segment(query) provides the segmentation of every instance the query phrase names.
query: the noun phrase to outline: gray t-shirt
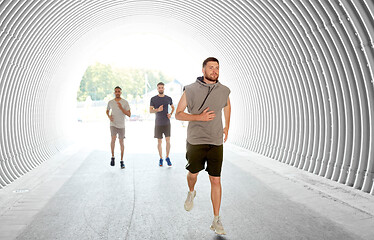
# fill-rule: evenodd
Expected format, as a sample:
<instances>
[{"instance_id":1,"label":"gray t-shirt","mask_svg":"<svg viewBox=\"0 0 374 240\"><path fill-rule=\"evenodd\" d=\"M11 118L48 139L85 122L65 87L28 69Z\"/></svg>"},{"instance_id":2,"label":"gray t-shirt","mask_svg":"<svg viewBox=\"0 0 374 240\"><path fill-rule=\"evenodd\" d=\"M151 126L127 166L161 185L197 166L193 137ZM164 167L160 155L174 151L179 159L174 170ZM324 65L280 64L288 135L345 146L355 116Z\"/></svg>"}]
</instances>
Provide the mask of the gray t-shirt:
<instances>
[{"instance_id":1,"label":"gray t-shirt","mask_svg":"<svg viewBox=\"0 0 374 240\"><path fill-rule=\"evenodd\" d=\"M193 121L189 122L187 133L187 141L192 145L201 144L223 145L223 133L222 110L227 104L227 100L231 90L217 81L215 84L207 84L203 82L201 77L196 80L195 83L185 86L185 91L187 102L187 109L190 114L201 114L208 106L210 111L214 111L216 117L211 121L206 122L202 121Z\"/></svg>"},{"instance_id":2,"label":"gray t-shirt","mask_svg":"<svg viewBox=\"0 0 374 240\"><path fill-rule=\"evenodd\" d=\"M107 110L109 110L109 112L111 108L111 112L110 114L113 116L113 121L110 121L110 126L113 126L117 128L125 128L125 116L126 116L121 110L118 105L116 100L115 99L108 101ZM119 101L121 104L123 109L127 111L130 110L130 107L128 102L124 99L120 99Z\"/></svg>"}]
</instances>

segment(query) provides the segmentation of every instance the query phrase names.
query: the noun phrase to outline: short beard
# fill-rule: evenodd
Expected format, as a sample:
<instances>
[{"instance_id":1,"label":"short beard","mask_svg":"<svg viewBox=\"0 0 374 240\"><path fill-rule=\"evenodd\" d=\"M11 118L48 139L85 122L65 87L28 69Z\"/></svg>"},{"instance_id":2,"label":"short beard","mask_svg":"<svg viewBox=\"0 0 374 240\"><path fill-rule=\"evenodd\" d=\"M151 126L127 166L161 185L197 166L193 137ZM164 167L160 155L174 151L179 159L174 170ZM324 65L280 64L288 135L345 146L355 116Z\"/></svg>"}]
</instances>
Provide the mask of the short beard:
<instances>
[{"instance_id":1,"label":"short beard","mask_svg":"<svg viewBox=\"0 0 374 240\"><path fill-rule=\"evenodd\" d=\"M205 77L206 79L213 82L217 82L218 80L218 75L216 79L212 79L208 77Z\"/></svg>"},{"instance_id":2,"label":"short beard","mask_svg":"<svg viewBox=\"0 0 374 240\"><path fill-rule=\"evenodd\" d=\"M159 94L162 94L160 95L164 94L164 91L160 92L159 90Z\"/></svg>"}]
</instances>

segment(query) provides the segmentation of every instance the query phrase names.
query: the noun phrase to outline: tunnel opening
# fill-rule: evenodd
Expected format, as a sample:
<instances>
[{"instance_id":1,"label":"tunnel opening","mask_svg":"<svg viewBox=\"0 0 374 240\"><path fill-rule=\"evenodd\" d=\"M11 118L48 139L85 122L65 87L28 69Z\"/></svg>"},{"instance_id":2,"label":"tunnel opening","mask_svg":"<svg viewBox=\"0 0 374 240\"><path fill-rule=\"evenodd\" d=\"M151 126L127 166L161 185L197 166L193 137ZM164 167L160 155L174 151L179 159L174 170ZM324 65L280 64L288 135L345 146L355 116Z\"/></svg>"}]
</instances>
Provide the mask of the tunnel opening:
<instances>
[{"instance_id":1,"label":"tunnel opening","mask_svg":"<svg viewBox=\"0 0 374 240\"><path fill-rule=\"evenodd\" d=\"M77 142L84 145L107 151L110 157L110 149L109 144L110 140L109 121L106 112L108 102L114 98L114 87L118 86L122 88L122 98L129 102L131 110L131 117L126 117L125 124L126 133L125 144L126 152L136 153L145 152L144 148L149 149L149 153L154 153L157 161L157 142L154 137L155 114L150 114L150 99L157 94L157 84L161 82L165 83L165 94L172 98L173 104L176 109L183 90L183 86L194 82L198 76L202 76L201 69L202 59L198 59L195 52L188 49L172 36L163 34L155 31L155 26L151 31L148 26L144 28L135 25L130 28L136 28L136 32L129 31L123 32L119 31L111 33L111 37L99 43L91 51L91 56L86 71L83 76L78 89L76 114L72 117L76 122L73 138ZM183 151L184 147L187 123L176 121L173 114L171 118L173 136L172 141L173 148L171 153ZM116 140L115 153L119 152L119 145ZM198 66L197 70L192 68L191 66ZM168 111L171 112L171 106Z\"/></svg>"}]
</instances>

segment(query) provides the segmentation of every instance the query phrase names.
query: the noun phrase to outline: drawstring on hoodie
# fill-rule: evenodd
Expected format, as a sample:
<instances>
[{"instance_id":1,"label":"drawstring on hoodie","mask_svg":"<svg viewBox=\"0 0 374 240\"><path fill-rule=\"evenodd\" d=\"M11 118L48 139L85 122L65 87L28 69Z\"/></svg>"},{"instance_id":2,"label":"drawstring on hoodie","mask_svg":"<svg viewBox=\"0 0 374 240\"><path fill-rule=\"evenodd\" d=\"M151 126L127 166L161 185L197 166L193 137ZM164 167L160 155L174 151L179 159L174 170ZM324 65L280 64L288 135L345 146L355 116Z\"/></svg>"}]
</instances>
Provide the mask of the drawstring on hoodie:
<instances>
[{"instance_id":1,"label":"drawstring on hoodie","mask_svg":"<svg viewBox=\"0 0 374 240\"><path fill-rule=\"evenodd\" d=\"M214 88L216 86L210 87L209 85L209 89L207 94L203 102L199 108L198 110L199 112L201 108L202 108L206 101L208 97Z\"/></svg>"}]
</instances>

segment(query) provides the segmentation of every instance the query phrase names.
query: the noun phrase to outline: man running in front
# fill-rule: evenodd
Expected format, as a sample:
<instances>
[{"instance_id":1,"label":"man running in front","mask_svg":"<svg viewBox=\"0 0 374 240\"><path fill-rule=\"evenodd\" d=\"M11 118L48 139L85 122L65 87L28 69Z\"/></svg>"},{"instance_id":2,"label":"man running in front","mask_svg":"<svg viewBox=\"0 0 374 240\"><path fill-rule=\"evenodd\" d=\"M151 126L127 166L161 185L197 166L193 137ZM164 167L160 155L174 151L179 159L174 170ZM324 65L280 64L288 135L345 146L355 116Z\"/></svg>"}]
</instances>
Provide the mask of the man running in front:
<instances>
[{"instance_id":1,"label":"man running in front","mask_svg":"<svg viewBox=\"0 0 374 240\"><path fill-rule=\"evenodd\" d=\"M122 169L126 167L123 160L124 150L125 126L125 116L131 117L131 112L129 104L126 100L121 98L122 90L118 85L114 90L115 98L109 101L107 107L106 114L110 120L111 142L111 151L112 155L110 165L113 166L115 165L115 159L114 155L115 141L118 134L118 137L121 149L121 157L120 166Z\"/></svg>"},{"instance_id":2,"label":"man running in front","mask_svg":"<svg viewBox=\"0 0 374 240\"><path fill-rule=\"evenodd\" d=\"M162 149L162 141L163 135L165 135L166 145L166 156L165 161L167 162L168 166L172 165L171 161L169 157L170 149L170 142L171 128L170 119L175 109L172 100L172 98L164 94L164 83L160 82L157 85L157 89L159 94L151 98L150 103L150 113L156 113L154 137L158 139L158 145L157 145L160 158L159 161L159 166L161 167L163 166ZM172 109L170 114L168 112L168 106L170 105Z\"/></svg>"},{"instance_id":3,"label":"man running in front","mask_svg":"<svg viewBox=\"0 0 374 240\"><path fill-rule=\"evenodd\" d=\"M179 102L176 112L176 119L184 121L189 121L187 133L187 150L186 154L187 162L186 169L188 170L187 179L189 190L184 206L186 211L190 211L193 206L193 201L196 194L194 187L196 183L198 174L203 168L208 172L211 185L211 199L213 207L214 218L210 228L217 234L225 234L219 214L221 199L221 170L223 159L223 142L226 142L228 135L230 120L231 108L229 96L231 90L218 81L219 73L219 62L216 58L210 57L203 62L203 77L198 77L195 83L186 86L183 94ZM225 126L223 129L222 118L222 109L223 109L225 121ZM184 113L187 107L188 113ZM205 162L207 165L205 169Z\"/></svg>"}]
</instances>

